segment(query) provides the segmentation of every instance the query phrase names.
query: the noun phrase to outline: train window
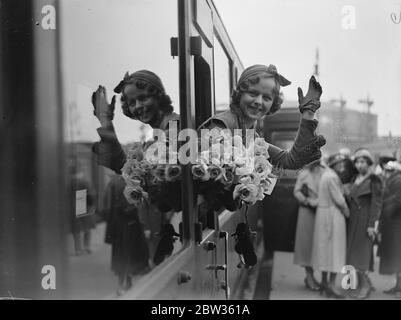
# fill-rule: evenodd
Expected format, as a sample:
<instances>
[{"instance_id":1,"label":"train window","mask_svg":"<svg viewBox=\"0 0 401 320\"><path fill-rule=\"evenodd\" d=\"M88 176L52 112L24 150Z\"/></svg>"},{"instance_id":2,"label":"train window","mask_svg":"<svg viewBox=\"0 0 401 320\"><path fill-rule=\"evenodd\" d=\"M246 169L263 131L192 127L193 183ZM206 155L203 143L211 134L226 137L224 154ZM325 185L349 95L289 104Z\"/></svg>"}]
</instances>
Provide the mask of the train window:
<instances>
[{"instance_id":1,"label":"train window","mask_svg":"<svg viewBox=\"0 0 401 320\"><path fill-rule=\"evenodd\" d=\"M121 293L134 286L136 281L154 267L181 249L181 241L175 241L173 251L159 250L161 226L170 222L178 233L181 220L181 213L162 214L152 206L133 207L128 204L123 194L125 183L121 176L110 169L100 166L97 162L107 161L107 155L113 158L113 149L108 150L104 157L93 153L94 143L100 141L97 130L101 125L94 115L91 99L92 92L100 85L105 87L109 102L114 94L113 90L123 78L125 73L145 69L152 71L160 77L176 111L179 109L178 62L170 57L170 38L177 35L177 1L137 0L70 0L60 2L62 70L63 96L65 120L65 139L69 152L69 173L73 207L70 217L70 231L68 240L70 259L69 298L100 298L115 294L115 287ZM120 95L116 93L116 105L114 113L113 125L122 149L127 150L131 143L152 138L152 128L124 115L121 108Z\"/></svg>"},{"instance_id":2,"label":"train window","mask_svg":"<svg viewBox=\"0 0 401 320\"><path fill-rule=\"evenodd\" d=\"M214 62L215 98L215 111L218 112L226 110L229 108L230 100L230 61L218 39L214 36Z\"/></svg>"}]
</instances>

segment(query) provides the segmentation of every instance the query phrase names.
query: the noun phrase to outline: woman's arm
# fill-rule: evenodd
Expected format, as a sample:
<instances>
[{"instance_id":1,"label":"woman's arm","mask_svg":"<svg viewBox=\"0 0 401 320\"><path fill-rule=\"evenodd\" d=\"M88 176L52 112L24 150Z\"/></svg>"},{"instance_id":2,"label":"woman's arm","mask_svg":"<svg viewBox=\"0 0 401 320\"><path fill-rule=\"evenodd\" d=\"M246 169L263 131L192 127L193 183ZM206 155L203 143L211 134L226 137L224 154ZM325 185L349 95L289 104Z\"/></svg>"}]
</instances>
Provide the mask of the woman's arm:
<instances>
[{"instance_id":1,"label":"woman's arm","mask_svg":"<svg viewBox=\"0 0 401 320\"><path fill-rule=\"evenodd\" d=\"M318 198L314 198L310 197L309 199L308 197L308 203L311 207L316 208L318 205Z\"/></svg>"},{"instance_id":2,"label":"woman's arm","mask_svg":"<svg viewBox=\"0 0 401 320\"><path fill-rule=\"evenodd\" d=\"M96 155L96 160L98 164L114 171L118 174L121 174L121 170L124 165L126 161L126 155L118 139L113 126L112 124L107 127L103 127L96 129L101 139L100 142L93 143L92 150Z\"/></svg>"},{"instance_id":3,"label":"woman's arm","mask_svg":"<svg viewBox=\"0 0 401 320\"><path fill-rule=\"evenodd\" d=\"M349 216L349 210L344 197L341 189L337 181L336 180L338 179L331 178L327 180L328 184L328 189L332 200L336 206L340 209L343 214L347 217Z\"/></svg>"},{"instance_id":4,"label":"woman's arm","mask_svg":"<svg viewBox=\"0 0 401 320\"><path fill-rule=\"evenodd\" d=\"M320 148L325 144L325 140L323 136L317 136L315 132L318 123L317 120L309 119L309 115L303 115L300 124L296 138L292 148L288 151L283 150L276 146L270 144L269 151L272 164L277 165L285 169L298 169L313 161L321 158L321 153Z\"/></svg>"},{"instance_id":5,"label":"woman's arm","mask_svg":"<svg viewBox=\"0 0 401 320\"><path fill-rule=\"evenodd\" d=\"M100 122L101 126L97 131L101 139L100 142L93 143L92 150L97 156L96 159L99 164L112 170L121 175L121 170L126 160L126 156L118 140L112 121L114 116L115 102L115 96L113 96L110 105L108 102L105 87L99 86L97 90L92 95L92 103L94 107L94 114Z\"/></svg>"},{"instance_id":6,"label":"woman's arm","mask_svg":"<svg viewBox=\"0 0 401 320\"><path fill-rule=\"evenodd\" d=\"M382 201L383 187L382 182L379 177L375 176L371 176L371 182L372 194L371 203L369 213L368 227L374 228L376 223L379 219L381 211L382 205Z\"/></svg>"},{"instance_id":7,"label":"woman's arm","mask_svg":"<svg viewBox=\"0 0 401 320\"><path fill-rule=\"evenodd\" d=\"M300 204L306 204L307 202L307 197L305 197L301 190L304 182L304 180L306 173L307 172L304 171L300 172L297 178L296 183L294 187L294 195Z\"/></svg>"},{"instance_id":8,"label":"woman's arm","mask_svg":"<svg viewBox=\"0 0 401 320\"><path fill-rule=\"evenodd\" d=\"M326 142L323 136L317 136L315 132L318 122L314 118L315 113L320 107L320 98L322 93L322 89L320 85L313 75L310 80L307 94L304 96L301 88L298 88L298 99L300 112L302 113L302 118L293 147L289 151L285 151L275 146L271 146L269 150L271 157L271 162L283 168L292 169L297 169L315 160L320 159L321 155L320 147L322 147Z\"/></svg>"},{"instance_id":9,"label":"woman's arm","mask_svg":"<svg viewBox=\"0 0 401 320\"><path fill-rule=\"evenodd\" d=\"M386 215L390 215L390 217L395 214L400 214L401 216L401 175L397 176L399 177L395 177L394 181L391 182L387 187L391 192L391 196L387 197L385 201L383 201L382 212L386 212Z\"/></svg>"},{"instance_id":10,"label":"woman's arm","mask_svg":"<svg viewBox=\"0 0 401 320\"><path fill-rule=\"evenodd\" d=\"M305 165L313 161L321 158L321 154L320 147L325 144L325 140L322 136L318 136L314 133L317 127L318 121L313 118L314 112L307 110L303 112L302 117L296 138L293 147L288 151L282 149L274 145L270 144L269 148L270 162L273 164L285 169L300 169ZM225 127L224 123L218 119L213 119L201 128L210 130L216 128L224 129Z\"/></svg>"}]
</instances>

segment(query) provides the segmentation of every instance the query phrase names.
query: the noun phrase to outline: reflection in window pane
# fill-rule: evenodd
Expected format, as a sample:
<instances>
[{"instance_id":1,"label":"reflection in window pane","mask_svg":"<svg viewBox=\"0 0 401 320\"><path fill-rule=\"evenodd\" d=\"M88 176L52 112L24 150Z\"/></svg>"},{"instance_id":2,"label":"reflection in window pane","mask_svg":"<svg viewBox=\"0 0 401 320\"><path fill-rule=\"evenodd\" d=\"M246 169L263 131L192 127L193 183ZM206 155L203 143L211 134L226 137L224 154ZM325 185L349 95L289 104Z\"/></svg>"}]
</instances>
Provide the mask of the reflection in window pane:
<instances>
[{"instance_id":1,"label":"reflection in window pane","mask_svg":"<svg viewBox=\"0 0 401 320\"><path fill-rule=\"evenodd\" d=\"M117 286L122 293L154 267L153 259L160 239L157 235L164 223L171 222L178 233L182 215L178 213L163 214L150 206L137 208L128 204L123 194L125 183L121 176L109 169L98 165L95 155L92 151L93 143L100 140L97 129L101 126L93 113L91 94L100 84L106 88L109 101L114 94L113 90L127 71L131 73L143 69L151 70L160 77L176 111L179 107L178 95L178 60L173 60L170 54L170 38L177 35L177 9L175 0L164 1L148 0L69 0L60 2L62 68L65 123L65 140L69 148L69 189L75 210L71 213L68 240L70 257L70 287L69 298L83 299L88 298L101 298L114 295ZM125 151L130 143L153 137L150 127L123 115L118 95L113 122L118 139ZM175 241L173 254L181 248L181 241Z\"/></svg>"}]
</instances>

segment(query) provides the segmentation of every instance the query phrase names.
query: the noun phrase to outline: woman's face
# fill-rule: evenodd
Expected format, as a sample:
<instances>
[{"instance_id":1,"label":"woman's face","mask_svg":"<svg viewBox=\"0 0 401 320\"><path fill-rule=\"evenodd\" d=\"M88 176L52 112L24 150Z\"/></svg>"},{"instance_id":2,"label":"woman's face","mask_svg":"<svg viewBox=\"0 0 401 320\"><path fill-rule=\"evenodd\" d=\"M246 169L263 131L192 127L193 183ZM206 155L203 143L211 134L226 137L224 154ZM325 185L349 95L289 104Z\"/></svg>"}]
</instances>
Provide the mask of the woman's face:
<instances>
[{"instance_id":1,"label":"woman's face","mask_svg":"<svg viewBox=\"0 0 401 320\"><path fill-rule=\"evenodd\" d=\"M255 85L250 84L248 90L242 93L240 100L240 108L246 118L254 121L258 120L267 114L270 110L272 106L274 98L274 91L276 84L274 78L261 78L259 82Z\"/></svg>"},{"instance_id":2,"label":"woman's face","mask_svg":"<svg viewBox=\"0 0 401 320\"><path fill-rule=\"evenodd\" d=\"M155 97L150 95L147 89L140 89L134 84L127 84L124 89L124 95L126 96L129 110L138 120L144 123L148 124L155 120L158 116L160 110L160 106L159 102Z\"/></svg>"},{"instance_id":3,"label":"woman's face","mask_svg":"<svg viewBox=\"0 0 401 320\"><path fill-rule=\"evenodd\" d=\"M344 173L345 169L345 161L341 161L339 162L332 167L332 168L338 175L342 175L340 174Z\"/></svg>"},{"instance_id":4,"label":"woman's face","mask_svg":"<svg viewBox=\"0 0 401 320\"><path fill-rule=\"evenodd\" d=\"M366 159L362 157L359 157L355 162L355 166L357 170L360 174L366 174L368 172L369 168L369 167L368 163Z\"/></svg>"}]
</instances>

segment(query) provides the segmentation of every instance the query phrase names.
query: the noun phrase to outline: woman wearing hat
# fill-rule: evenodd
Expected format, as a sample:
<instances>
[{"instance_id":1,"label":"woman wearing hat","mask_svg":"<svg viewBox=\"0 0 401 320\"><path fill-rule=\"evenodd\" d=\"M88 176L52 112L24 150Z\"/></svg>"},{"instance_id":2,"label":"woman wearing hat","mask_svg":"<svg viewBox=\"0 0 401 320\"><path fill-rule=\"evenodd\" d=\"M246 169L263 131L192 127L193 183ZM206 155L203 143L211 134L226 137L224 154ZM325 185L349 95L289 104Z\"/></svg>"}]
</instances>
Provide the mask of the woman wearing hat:
<instances>
[{"instance_id":1,"label":"woman wearing hat","mask_svg":"<svg viewBox=\"0 0 401 320\"><path fill-rule=\"evenodd\" d=\"M383 200L381 216L380 215L379 231L381 235L381 242L379 247L380 253L380 265L379 270L380 274L391 275L395 275L396 283L394 287L383 292L390 294L394 294L397 298L401 298L401 163L394 161L389 161L383 165L385 180L385 186L383 194Z\"/></svg>"},{"instance_id":2,"label":"woman wearing hat","mask_svg":"<svg viewBox=\"0 0 401 320\"><path fill-rule=\"evenodd\" d=\"M113 92L121 95L121 103L123 114L132 119L137 120L149 125L154 129L160 129L168 132L170 121L176 121L179 128L180 116L173 111L172 101L167 94L160 78L153 72L146 70L139 70L132 74L126 73L124 77L116 87ZM102 126L97 130L101 140L93 145L92 149L96 156L98 164L111 169L119 175L126 161L126 155L120 143L117 138L112 121L114 116L115 100L114 95L109 105L106 94L106 90L102 85L92 94L92 103L95 109L94 113ZM169 220L168 213L162 215L152 203L139 209L139 215L147 216L151 222L148 238L148 244L151 249L155 247L163 244L152 232ZM121 188L119 196L122 197Z\"/></svg>"},{"instance_id":3,"label":"woman wearing hat","mask_svg":"<svg viewBox=\"0 0 401 320\"><path fill-rule=\"evenodd\" d=\"M348 196L350 209L350 216L348 224L347 241L347 264L352 266L358 271L358 287L356 291L352 293L353 298L363 299L368 297L372 289L367 273L373 266L373 244L376 234L376 227L380 214L382 202L382 186L381 179L373 173L373 158L367 149L358 149L354 155L354 164L358 174L351 180L350 192Z\"/></svg>"},{"instance_id":4,"label":"woman wearing hat","mask_svg":"<svg viewBox=\"0 0 401 320\"><path fill-rule=\"evenodd\" d=\"M130 75L127 73L114 90L115 93L121 94L121 104L124 115L134 120L138 120L155 128L167 131L170 121L175 121L179 122L180 118L173 110L171 99L166 93L163 85L159 77L153 72L146 70L140 70ZM106 94L106 90L102 85L92 94L92 102L95 108L94 113L102 126L97 130L101 140L93 145L93 152L97 155L98 163L101 165L111 169L119 174L121 173L121 169L126 161L126 156L117 138L112 121L114 116L115 100L114 95L109 105Z\"/></svg>"},{"instance_id":5,"label":"woman wearing hat","mask_svg":"<svg viewBox=\"0 0 401 320\"><path fill-rule=\"evenodd\" d=\"M319 194L316 214L313 240L312 259L312 264L315 270L322 271L321 293L324 293L327 297L344 298L336 289L335 285L336 275L341 272L346 263L346 223L345 218L349 216L349 212L343 192L340 176L344 169L344 164L345 156L338 154L334 154L328 158L328 168L323 172L319 186Z\"/></svg>"},{"instance_id":6,"label":"woman wearing hat","mask_svg":"<svg viewBox=\"0 0 401 320\"><path fill-rule=\"evenodd\" d=\"M321 164L320 160L316 160L308 165L306 168L299 173L294 189L294 197L298 200L299 204L294 253L294 263L305 268L306 276L304 282L307 289L314 291L321 289L313 273L314 271L312 265L312 255L313 239L315 219L316 209L318 202L318 194L320 181L324 168Z\"/></svg>"},{"instance_id":7,"label":"woman wearing hat","mask_svg":"<svg viewBox=\"0 0 401 320\"><path fill-rule=\"evenodd\" d=\"M234 130L235 129L255 129L258 120L279 110L283 101L280 95L280 88L292 83L278 73L274 65L254 65L244 70L238 81L237 86L232 95L231 99L230 110L218 114L205 121L198 129L210 129L217 128ZM290 151L285 151L273 145L269 146L269 152L272 164L277 165L283 168L294 169L300 168L304 165L320 158L321 156L320 147L325 144L325 139L321 136L316 136L315 131L318 122L314 118L314 114L320 106L320 97L322 93L322 89L320 85L312 75L309 84L309 88L305 97L301 88L298 88L299 109L302 114L302 118L296 139L294 144Z\"/></svg>"}]
</instances>

